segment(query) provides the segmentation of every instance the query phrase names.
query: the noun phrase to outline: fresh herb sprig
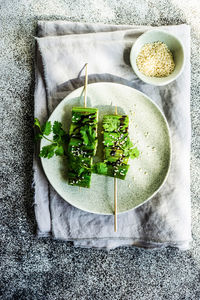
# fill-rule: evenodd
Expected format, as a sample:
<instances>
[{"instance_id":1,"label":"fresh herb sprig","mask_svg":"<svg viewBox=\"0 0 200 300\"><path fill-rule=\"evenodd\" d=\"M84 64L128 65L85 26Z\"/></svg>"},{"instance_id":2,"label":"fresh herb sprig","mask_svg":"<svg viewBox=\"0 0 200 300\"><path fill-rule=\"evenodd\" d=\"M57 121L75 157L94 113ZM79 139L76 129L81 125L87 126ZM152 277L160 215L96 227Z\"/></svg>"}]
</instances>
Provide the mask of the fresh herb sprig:
<instances>
[{"instance_id":1,"label":"fresh herb sprig","mask_svg":"<svg viewBox=\"0 0 200 300\"><path fill-rule=\"evenodd\" d=\"M54 155L58 156L62 156L66 155L65 147L68 142L68 135L64 130L61 123L57 121L56 120L52 126L51 121L47 121L45 124L41 125L39 120L36 117L34 120L34 126L37 127L38 131L35 136L35 141L39 140L43 138L52 143L50 144L42 147L42 148L39 155L41 157L48 158L48 159L54 156ZM49 136L52 131L53 133L53 140L50 139L46 136Z\"/></svg>"}]
</instances>

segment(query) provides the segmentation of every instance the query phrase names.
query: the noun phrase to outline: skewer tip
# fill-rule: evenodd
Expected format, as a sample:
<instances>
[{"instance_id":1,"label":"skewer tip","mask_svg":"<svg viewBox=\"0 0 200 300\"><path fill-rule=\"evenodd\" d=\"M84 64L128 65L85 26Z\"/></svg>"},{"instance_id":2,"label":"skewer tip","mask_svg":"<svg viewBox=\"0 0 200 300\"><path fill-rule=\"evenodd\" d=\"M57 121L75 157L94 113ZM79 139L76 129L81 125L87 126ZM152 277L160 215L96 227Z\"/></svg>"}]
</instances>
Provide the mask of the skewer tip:
<instances>
[{"instance_id":1,"label":"skewer tip","mask_svg":"<svg viewBox=\"0 0 200 300\"><path fill-rule=\"evenodd\" d=\"M85 66L85 78L84 93L84 106L86 109L87 105L87 90L88 78L87 69L88 63L86 63Z\"/></svg>"}]
</instances>

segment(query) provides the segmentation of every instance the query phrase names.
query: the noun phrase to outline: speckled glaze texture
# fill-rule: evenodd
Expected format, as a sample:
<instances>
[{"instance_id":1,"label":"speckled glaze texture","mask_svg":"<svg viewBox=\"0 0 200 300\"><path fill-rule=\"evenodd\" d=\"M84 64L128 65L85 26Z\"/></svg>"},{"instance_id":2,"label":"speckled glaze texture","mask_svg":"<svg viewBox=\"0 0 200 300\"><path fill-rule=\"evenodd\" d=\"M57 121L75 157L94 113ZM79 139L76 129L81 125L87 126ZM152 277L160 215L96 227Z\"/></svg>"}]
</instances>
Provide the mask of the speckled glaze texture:
<instances>
[{"instance_id":1,"label":"speckled glaze texture","mask_svg":"<svg viewBox=\"0 0 200 300\"><path fill-rule=\"evenodd\" d=\"M148 29L148 27L103 25L99 24L70 23L61 21L53 22L40 21L38 25L36 76L35 101L35 115L41 120L46 120L48 116L62 99L75 89L76 85L82 85L81 70L87 60L89 67L89 82L115 82L126 83L151 96L165 114L170 127L172 143L172 162L170 172L167 181L160 191L149 201L136 209L118 216L119 224L117 234L113 230L113 216L94 215L76 208L66 203L54 190L48 182L41 169L37 151L34 162L35 202L35 210L38 227L38 236L47 236L51 234L54 238L68 241L73 239L75 246L112 249L124 245L136 245L142 247L154 248L168 246L173 246L183 250L188 249L191 238L190 215L190 178L189 169L190 147L190 59L190 31L187 25L164 27L182 39L185 48L186 62L184 71L181 77L172 84L165 87L153 87L140 81L132 71L130 64L126 60L125 52L129 58L131 46L138 36ZM111 108L111 103L118 106L127 114L133 102L136 124L139 128L135 132L136 142L142 151L141 160L135 161L135 167L131 168L134 173L135 190L132 183L132 193L126 193L122 183L118 182L119 212L127 211L127 203L122 198L129 198L133 205L145 196L141 194L142 188L137 189L140 185L144 186L143 193L149 194L158 187L166 174L165 158L168 157L169 165L169 141L165 122L165 130L154 106L147 105L143 98L138 99L130 87L122 89L124 85L117 85L113 88L107 83L100 88L90 85L88 89L89 95L88 107L101 103L101 109L107 112L104 106ZM68 191L69 202L90 212L113 212L111 178L93 176L93 187L78 196L79 190L68 186L66 181L66 191ZM47 171L49 163L52 171L55 159L48 161L43 159L43 165ZM154 161L146 168L151 177L145 175L141 173L148 163L148 158ZM81 94L81 90L73 93L71 102ZM92 205L93 197L99 198L99 205ZM58 183L49 172L48 176L51 182ZM153 175L158 173L157 166L162 162L159 176ZM61 195L65 192L62 184L59 190ZM59 170L55 168L56 177L60 178ZM85 206L80 203L84 200L84 195L87 200ZM159 153L151 151L154 146ZM105 187L102 193L100 183ZM153 181L148 184L149 177ZM147 131L150 136L145 138ZM70 108L65 106L65 111ZM131 102L132 97L136 98ZM100 204L104 204L104 208Z\"/></svg>"},{"instance_id":2,"label":"speckled glaze texture","mask_svg":"<svg viewBox=\"0 0 200 300\"><path fill-rule=\"evenodd\" d=\"M199 73L200 65L199 53L200 43L200 33L199 18L200 12L199 1L189 0L160 0L156 1L148 0L123 1L115 0L100 1L64 0L25 0L14 1L8 0L1 0L0 5L0 33L1 37L0 48L0 84L2 107L1 169L2 175L0 213L1 224L0 245L0 299L58 300L62 299L93 300L136 300L163 299L181 300L200 299L199 275L200 269L200 227L199 180L200 166L199 143L200 121L199 117L200 81ZM38 20L50 20L61 19L70 21L95 22L121 24L151 25L156 26L186 23L191 25L191 71L192 76L191 87L192 146L191 159L192 230L193 236L192 249L182 252L176 249L168 248L153 251L131 247L123 247L112 250L108 253L102 250L76 248L69 243L46 238L42 239L35 238L35 220L33 202L32 178L33 134L32 125L33 121L34 55L34 37Z\"/></svg>"}]
</instances>

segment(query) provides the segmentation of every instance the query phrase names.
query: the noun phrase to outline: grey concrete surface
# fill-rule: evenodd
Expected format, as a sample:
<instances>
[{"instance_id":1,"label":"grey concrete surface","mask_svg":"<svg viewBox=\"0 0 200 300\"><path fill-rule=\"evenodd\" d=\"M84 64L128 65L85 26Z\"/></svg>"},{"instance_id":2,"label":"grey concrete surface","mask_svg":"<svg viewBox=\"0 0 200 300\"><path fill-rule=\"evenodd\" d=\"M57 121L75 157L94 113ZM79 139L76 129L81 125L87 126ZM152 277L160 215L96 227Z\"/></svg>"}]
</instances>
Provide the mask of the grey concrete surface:
<instances>
[{"instance_id":1,"label":"grey concrete surface","mask_svg":"<svg viewBox=\"0 0 200 300\"><path fill-rule=\"evenodd\" d=\"M0 299L90 299L94 300L103 299L132 299L178 299L200 299L200 224L199 183L200 164L199 141L200 124L199 120L200 82L199 74L200 66L199 51L200 43L200 0L134 0L48 0L0 0L0 69L1 125L2 134L1 139L1 176L2 180L1 189L0 216L1 221L0 246ZM192 137L191 168L192 221L193 241L190 251L182 252L175 249L165 249L158 251L154 251L132 248L121 248L108 252L75 248L69 243L36 238L33 206L32 171L33 135L32 124L33 120L34 56L34 38L37 19L64 19L72 21L115 23L116 24L144 24L159 25L187 23L191 25L192 44L191 49L192 78L191 95Z\"/></svg>"}]
</instances>

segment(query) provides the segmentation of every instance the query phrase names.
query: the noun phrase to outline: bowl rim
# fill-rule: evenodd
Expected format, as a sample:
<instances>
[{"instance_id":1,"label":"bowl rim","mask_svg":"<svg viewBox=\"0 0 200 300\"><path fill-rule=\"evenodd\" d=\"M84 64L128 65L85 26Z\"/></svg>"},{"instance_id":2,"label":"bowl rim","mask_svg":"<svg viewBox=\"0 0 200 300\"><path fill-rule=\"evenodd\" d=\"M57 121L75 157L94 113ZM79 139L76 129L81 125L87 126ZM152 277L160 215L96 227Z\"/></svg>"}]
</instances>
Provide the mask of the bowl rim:
<instances>
[{"instance_id":1,"label":"bowl rim","mask_svg":"<svg viewBox=\"0 0 200 300\"><path fill-rule=\"evenodd\" d=\"M184 68L185 64L185 53L184 46L181 40L175 35L167 31L159 29L155 28L157 29L150 29L146 31L138 37L134 43L131 48L130 55L130 63L133 70L139 79L148 84L150 84L156 86L163 86L168 84L172 82L178 78L181 74ZM144 35L147 35L152 32L160 32L161 34L168 35L175 39L180 45L182 50L183 56L183 60L182 65L179 71L176 76L171 78L172 79L167 79L168 77L169 76L161 78L163 79L163 80L157 83L151 82L151 78L156 78L154 77L146 76L140 72L138 68L136 69L134 66L133 59L132 59L135 48L138 42ZM141 77L141 74L147 78L147 80Z\"/></svg>"}]
</instances>

